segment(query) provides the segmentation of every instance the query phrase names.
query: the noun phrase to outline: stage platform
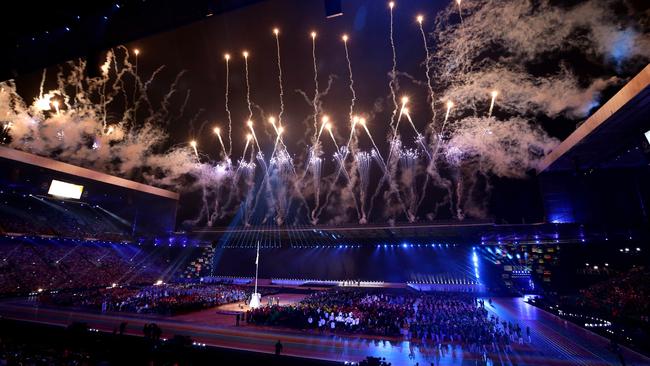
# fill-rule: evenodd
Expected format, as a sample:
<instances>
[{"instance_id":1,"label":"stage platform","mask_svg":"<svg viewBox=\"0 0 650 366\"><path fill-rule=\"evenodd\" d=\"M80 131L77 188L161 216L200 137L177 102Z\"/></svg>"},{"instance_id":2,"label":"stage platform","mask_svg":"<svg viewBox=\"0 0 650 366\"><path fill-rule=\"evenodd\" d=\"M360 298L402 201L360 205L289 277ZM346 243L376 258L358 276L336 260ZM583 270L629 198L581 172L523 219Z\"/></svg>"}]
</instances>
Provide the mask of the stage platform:
<instances>
[{"instance_id":1,"label":"stage platform","mask_svg":"<svg viewBox=\"0 0 650 366\"><path fill-rule=\"evenodd\" d=\"M70 309L42 307L24 300L6 300L0 303L0 315L7 318L65 326L75 321L87 323L90 327L111 333L122 321L128 322L127 333L140 336L145 323L155 322L163 329L163 337L169 338L176 334L188 335L196 341L219 347L268 353L273 353L275 343L279 338L284 345L284 353L293 356L339 361L360 361L369 356L383 357L394 366L407 365L431 365L475 365L481 356L462 351L459 347L443 347L439 349L403 340L381 340L363 336L336 334L324 334L254 326L235 326L234 315L224 314L225 309L216 309L175 317L146 316L120 313L94 313ZM608 340L525 303L521 298L495 298L492 306L488 306L489 311L503 319L520 322L521 327L531 327L532 344L514 345L514 351L508 354L500 353L489 355L493 365L616 365L620 363L615 355L608 350ZM650 365L650 358L624 348L624 355L628 365ZM287 294L279 294L281 301L298 301Z\"/></svg>"}]
</instances>

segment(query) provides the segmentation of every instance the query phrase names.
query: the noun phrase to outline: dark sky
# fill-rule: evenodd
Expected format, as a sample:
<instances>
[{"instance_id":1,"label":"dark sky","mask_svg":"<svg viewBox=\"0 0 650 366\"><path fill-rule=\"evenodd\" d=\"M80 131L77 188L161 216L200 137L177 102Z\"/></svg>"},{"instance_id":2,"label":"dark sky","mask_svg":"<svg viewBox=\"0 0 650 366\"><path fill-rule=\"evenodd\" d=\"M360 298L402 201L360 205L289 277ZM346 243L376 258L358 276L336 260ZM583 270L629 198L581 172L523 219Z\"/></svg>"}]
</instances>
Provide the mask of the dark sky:
<instances>
[{"instance_id":1,"label":"dark sky","mask_svg":"<svg viewBox=\"0 0 650 366\"><path fill-rule=\"evenodd\" d=\"M332 19L325 19L323 2L319 0L270 0L221 15L216 15L199 22L137 41L127 45L130 50L140 48L139 75L146 80L161 64L166 67L152 86L150 96L151 100L160 100L180 71L187 71L179 82L171 107L170 144L185 144L196 138L201 153L217 160L220 148L211 128L218 126L225 132L227 121L224 105L225 67L224 54L230 52L230 105L233 121L233 159L240 159L247 132L243 50L250 51L249 64L252 101L263 109L265 116L255 107L253 118L259 142L269 158L276 137L266 119L270 114L276 116L280 110L275 40L272 30L279 27L286 108L283 120L285 130L284 139L291 154L300 162L307 149L305 142L313 132L311 116L312 109L295 90L304 90L311 99L314 91L310 31L317 31L317 52L320 89L325 90L329 74L336 76L330 92L323 100L323 110L332 118L339 145L343 145L349 133L348 111L351 98L342 35L346 33L350 35L349 45L357 97L355 111L362 114L374 114L367 124L384 155L388 151L386 142L392 106L386 99L389 95L388 78L392 60L389 39L390 14L387 0L343 0L343 15ZM425 81L424 52L421 35L415 18L419 13L425 17L425 31L433 31L435 15L450 1L401 0L396 2L394 13L394 37L397 55L397 70L420 80ZM416 128L423 132L430 117L425 86L400 75L398 96L407 95L412 99L410 107ZM18 81L20 93L29 101L37 91L41 73L35 73ZM560 119L547 121L552 135L563 138L574 129L575 123ZM335 167L330 157L335 150L330 139L325 137L323 176L331 174ZM405 146L415 148L412 131L404 124L400 129ZM360 134L360 148L367 151L372 145L364 134ZM55 88L53 72L49 71L48 88ZM189 94L188 104L181 115L181 107ZM434 48L433 40L429 38L429 47ZM227 135L223 132L224 141L228 146Z\"/></svg>"},{"instance_id":2,"label":"dark sky","mask_svg":"<svg viewBox=\"0 0 650 366\"><path fill-rule=\"evenodd\" d=\"M347 119L350 97L348 86L347 67L341 35L347 32L350 36L349 45L357 95L357 111L371 112L376 101L389 95L387 74L391 66L391 53L388 41L389 29L389 11L387 2L372 0L349 0L343 2L344 15L326 20L322 1L273 0L254 5L130 44L129 48L141 48L139 65L141 74L146 76L161 64L168 66L164 78L171 80L174 74L182 70L188 70L179 85L175 106L180 107L187 89L191 90L191 98L184 116L175 120L170 128L174 138L181 142L196 137L202 150L209 150L208 146L218 147L211 131L214 125L226 126L226 115L224 107L225 53L231 53L231 108L233 119L234 154L241 151L246 131L244 123L248 114L245 99L244 62L240 52L245 49L250 52L249 64L252 101L263 108L266 113L276 115L279 111L279 95L276 59L276 47L272 29L277 26L280 30L280 37L286 108L284 120L287 141L295 141L310 133L301 123L311 113L311 109L294 89L306 90L311 99L314 90L311 51L311 40L309 33L314 29L317 33L317 51L320 86L323 90L331 73L337 76L330 93L324 100L324 111L334 119L335 130L347 134L349 130ZM398 3L394 11L395 37L399 70L424 80L424 51L415 16L422 13L426 19L426 27L431 29L436 11L446 2L410 0ZM402 89L412 97L414 104L413 115L418 116L418 109L427 110L425 90L403 79ZM388 115L379 115L370 128L377 140L382 140L387 130ZM254 109L257 133L262 125L271 133L270 124L261 122L259 112ZM260 143L270 149L274 136L266 138L260 137ZM299 153L296 145L288 143L290 152ZM200 109L204 109L192 126L190 122ZM203 121L208 121L207 130L198 130ZM169 84L158 83L162 93ZM429 115L422 115L420 127L424 127L424 118Z\"/></svg>"}]
</instances>

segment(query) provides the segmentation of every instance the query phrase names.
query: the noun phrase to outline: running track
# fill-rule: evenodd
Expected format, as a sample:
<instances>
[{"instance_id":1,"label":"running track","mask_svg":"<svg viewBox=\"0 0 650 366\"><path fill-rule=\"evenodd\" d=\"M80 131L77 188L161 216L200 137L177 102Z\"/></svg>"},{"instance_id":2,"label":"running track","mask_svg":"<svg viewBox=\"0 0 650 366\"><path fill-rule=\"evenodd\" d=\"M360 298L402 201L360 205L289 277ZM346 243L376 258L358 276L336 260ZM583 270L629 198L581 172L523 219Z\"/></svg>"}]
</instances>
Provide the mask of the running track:
<instances>
[{"instance_id":1,"label":"running track","mask_svg":"<svg viewBox=\"0 0 650 366\"><path fill-rule=\"evenodd\" d=\"M357 337L319 335L314 333L251 327L238 327L227 325L207 325L203 322L197 322L186 316L180 320L176 318L118 314L102 314L66 309L40 307L24 301L5 301L0 304L0 315L7 318L64 326L74 321L83 322L102 331L112 332L118 324L124 321L128 322L127 333L141 336L144 323L155 322L163 329L163 337L170 337L176 334L188 335L196 341L214 346L268 353L273 352L275 342L280 338L284 346L284 353L292 356L340 361L360 361L369 356L384 357L395 366L406 365L431 365L476 365L477 356L464 352L459 348L436 349L431 347L422 347L407 341L386 341ZM489 365L530 365L535 366L550 365L619 365L617 358L607 349L608 341L601 337L527 304L521 299L495 299L492 307L487 306L489 311L505 320L518 321L523 329L527 326L531 327L532 345L514 346L514 352L506 354L501 352L490 355ZM627 349L624 353L627 365L650 365L650 359Z\"/></svg>"}]
</instances>

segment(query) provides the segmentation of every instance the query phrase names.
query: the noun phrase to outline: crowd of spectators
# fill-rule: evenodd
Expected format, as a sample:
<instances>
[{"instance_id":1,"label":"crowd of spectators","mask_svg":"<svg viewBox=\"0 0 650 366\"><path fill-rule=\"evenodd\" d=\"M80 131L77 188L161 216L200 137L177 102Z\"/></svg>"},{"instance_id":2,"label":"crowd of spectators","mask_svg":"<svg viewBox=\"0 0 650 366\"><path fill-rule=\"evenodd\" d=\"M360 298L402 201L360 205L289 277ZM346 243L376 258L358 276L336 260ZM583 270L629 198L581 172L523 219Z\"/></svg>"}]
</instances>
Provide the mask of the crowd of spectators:
<instances>
[{"instance_id":1,"label":"crowd of spectators","mask_svg":"<svg viewBox=\"0 0 650 366\"><path fill-rule=\"evenodd\" d=\"M0 294L24 294L38 291L100 287L114 284L154 284L173 260L173 256L163 254L172 249L166 248L141 246L129 244L76 240L66 240L55 238L12 238L0 237Z\"/></svg>"},{"instance_id":2,"label":"crowd of spectators","mask_svg":"<svg viewBox=\"0 0 650 366\"><path fill-rule=\"evenodd\" d=\"M634 318L648 322L650 314L650 283L648 279L650 275L650 271L643 267L637 267L602 282L581 290L576 300L577 307L584 310L613 319L621 317Z\"/></svg>"},{"instance_id":3,"label":"crowd of spectators","mask_svg":"<svg viewBox=\"0 0 650 366\"><path fill-rule=\"evenodd\" d=\"M529 329L524 330L517 324L501 321L493 316L488 316L484 301L466 293L428 293L400 292L402 293L370 292L357 289L353 290L333 290L316 293L307 297L296 305L280 306L276 305L263 307L249 311L246 316L247 321L253 324L274 325L332 333L354 333L394 337L406 337L414 341L432 344L453 343L461 344L474 352L510 351L512 342L523 342L528 336Z\"/></svg>"},{"instance_id":4,"label":"crowd of spectators","mask_svg":"<svg viewBox=\"0 0 650 366\"><path fill-rule=\"evenodd\" d=\"M114 287L82 291L66 292L51 294L44 294L39 297L40 302L61 306L70 306L83 307L103 312L110 311L141 313L152 313L164 315L175 315L209 308L220 305L242 301L247 298L247 294L243 287L234 285L218 284L207 285L203 284L161 284L138 288Z\"/></svg>"},{"instance_id":5,"label":"crowd of spectators","mask_svg":"<svg viewBox=\"0 0 650 366\"><path fill-rule=\"evenodd\" d=\"M79 239L88 238L117 241L130 238L131 229L129 223L121 221L98 207L83 202L67 201L3 191L0 194L0 234L47 235Z\"/></svg>"},{"instance_id":6,"label":"crowd of spectators","mask_svg":"<svg viewBox=\"0 0 650 366\"><path fill-rule=\"evenodd\" d=\"M546 293L542 296L529 299L530 303L587 328L604 336L637 349L646 350L650 349L650 285L648 281L650 270L643 266L635 266L625 271L611 271L610 276L606 279L571 293L566 294Z\"/></svg>"}]
</instances>

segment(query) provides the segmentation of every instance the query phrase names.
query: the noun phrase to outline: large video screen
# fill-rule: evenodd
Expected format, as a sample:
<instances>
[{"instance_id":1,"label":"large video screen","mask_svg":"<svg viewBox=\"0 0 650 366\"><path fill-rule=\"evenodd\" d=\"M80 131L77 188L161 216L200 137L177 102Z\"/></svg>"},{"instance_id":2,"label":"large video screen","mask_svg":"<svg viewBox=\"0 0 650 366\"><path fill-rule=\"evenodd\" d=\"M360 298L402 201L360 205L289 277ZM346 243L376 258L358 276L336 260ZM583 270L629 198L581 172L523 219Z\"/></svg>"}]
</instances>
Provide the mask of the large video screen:
<instances>
[{"instance_id":1,"label":"large video screen","mask_svg":"<svg viewBox=\"0 0 650 366\"><path fill-rule=\"evenodd\" d=\"M57 197L78 199L81 197L83 190L84 186L64 182L56 180L52 180L48 193L49 194Z\"/></svg>"}]
</instances>

